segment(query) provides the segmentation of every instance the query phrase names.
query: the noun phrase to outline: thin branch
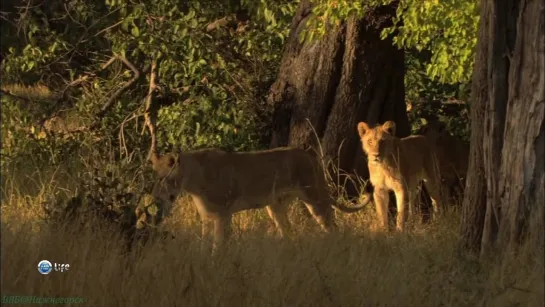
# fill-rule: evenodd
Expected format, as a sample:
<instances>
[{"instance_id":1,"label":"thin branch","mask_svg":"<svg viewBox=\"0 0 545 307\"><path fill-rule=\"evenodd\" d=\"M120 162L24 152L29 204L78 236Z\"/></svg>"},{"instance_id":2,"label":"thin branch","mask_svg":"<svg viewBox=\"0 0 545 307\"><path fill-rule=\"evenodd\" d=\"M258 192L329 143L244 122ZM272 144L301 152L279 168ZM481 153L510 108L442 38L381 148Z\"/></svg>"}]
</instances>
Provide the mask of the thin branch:
<instances>
[{"instance_id":1,"label":"thin branch","mask_svg":"<svg viewBox=\"0 0 545 307\"><path fill-rule=\"evenodd\" d=\"M89 74L85 74L67 84L62 91L60 97L62 98L61 99L65 100L67 99L66 94L67 96L68 89L78 85L89 80L90 78L95 76L96 75Z\"/></svg>"},{"instance_id":2,"label":"thin branch","mask_svg":"<svg viewBox=\"0 0 545 307\"><path fill-rule=\"evenodd\" d=\"M103 70L110 66L117 58L118 57L114 56L110 58L106 63L101 66L101 70Z\"/></svg>"},{"instance_id":3,"label":"thin branch","mask_svg":"<svg viewBox=\"0 0 545 307\"><path fill-rule=\"evenodd\" d=\"M118 134L120 150L120 156L121 158L124 152L128 158L130 155L127 148L126 143L124 131L124 128L125 124L131 120L136 119L142 115L141 113L139 114L137 109L136 111L126 117L121 124L119 128L119 134Z\"/></svg>"},{"instance_id":4,"label":"thin branch","mask_svg":"<svg viewBox=\"0 0 545 307\"><path fill-rule=\"evenodd\" d=\"M62 91L58 102L67 100L68 98L66 97L69 89L88 81L92 78L96 77L96 74L92 73L85 73L73 81L69 82ZM98 124L99 120L113 103L112 101L108 107L108 103L96 114L95 118L96 118L95 122L91 125L91 129L95 129ZM59 110L52 112L51 111L45 112L50 115L46 115L40 122L40 126L41 125L52 118L59 115ZM119 58L116 54L100 67L100 72L108 67ZM140 74L133 65L129 62L130 66L128 67L135 72L135 76L129 81L125 85L129 86L138 78ZM116 96L120 94L119 89L110 100L115 100ZM70 131L73 132L78 132L76 131ZM120 89L123 90L124 88Z\"/></svg>"},{"instance_id":5,"label":"thin branch","mask_svg":"<svg viewBox=\"0 0 545 307\"><path fill-rule=\"evenodd\" d=\"M83 28L84 28L86 33L87 33L88 29L87 27L78 21L70 14L70 10L65 2L64 7L66 12L68 16L72 21L73 22L79 25Z\"/></svg>"},{"instance_id":6,"label":"thin branch","mask_svg":"<svg viewBox=\"0 0 545 307\"><path fill-rule=\"evenodd\" d=\"M148 94L146 98L144 115L145 123L149 130L151 137L151 142L150 149L148 154L147 159L150 160L157 154L157 147L156 132L157 107L153 102L153 94L157 85L155 81L156 77L156 71L157 63L155 59L154 59L151 65L150 77L149 90Z\"/></svg>"},{"instance_id":7,"label":"thin branch","mask_svg":"<svg viewBox=\"0 0 545 307\"><path fill-rule=\"evenodd\" d=\"M133 78L126 82L110 96L106 103L102 107L94 116L94 120L88 128L84 127L80 127L66 132L69 133L76 133L80 132L91 131L97 128L101 121L104 116L114 104L118 96L127 89L140 78L140 71L129 61L124 57L119 55L115 55L106 62L106 63L102 65L101 70L105 69L115 62L115 60L119 60L125 64L129 69L133 71ZM89 80L89 77L94 77L94 74L87 74L71 82L63 91L62 98L64 98L67 89L71 87L75 86ZM46 119L42 121L42 125L43 123L48 119ZM52 119L52 116L48 117Z\"/></svg>"},{"instance_id":8,"label":"thin branch","mask_svg":"<svg viewBox=\"0 0 545 307\"><path fill-rule=\"evenodd\" d=\"M101 30L94 35L92 36L95 37L106 31L107 31L123 23L124 22L124 18L123 20L121 20L116 23Z\"/></svg>"},{"instance_id":9,"label":"thin branch","mask_svg":"<svg viewBox=\"0 0 545 307\"><path fill-rule=\"evenodd\" d=\"M126 82L112 95L95 116L95 122L91 125L90 129L92 130L98 126L102 118L114 104L118 96L140 78L140 73L138 69L129 61L124 57L120 55L116 55L101 67L104 69L113 63L115 59L122 61L128 68L132 70L134 74L132 79Z\"/></svg>"},{"instance_id":10,"label":"thin branch","mask_svg":"<svg viewBox=\"0 0 545 307\"><path fill-rule=\"evenodd\" d=\"M19 26L16 23L8 19L7 16L10 13L8 12L0 12L0 19L1 19L7 22L14 27L16 28Z\"/></svg>"}]
</instances>

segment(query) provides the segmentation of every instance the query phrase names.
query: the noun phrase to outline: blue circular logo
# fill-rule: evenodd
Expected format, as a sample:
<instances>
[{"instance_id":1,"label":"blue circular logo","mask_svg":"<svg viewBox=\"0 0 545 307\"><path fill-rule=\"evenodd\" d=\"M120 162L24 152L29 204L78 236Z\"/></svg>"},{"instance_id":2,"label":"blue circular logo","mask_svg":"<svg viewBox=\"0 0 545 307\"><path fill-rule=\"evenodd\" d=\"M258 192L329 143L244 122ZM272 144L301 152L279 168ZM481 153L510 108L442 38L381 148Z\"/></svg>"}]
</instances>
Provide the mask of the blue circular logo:
<instances>
[{"instance_id":1,"label":"blue circular logo","mask_svg":"<svg viewBox=\"0 0 545 307\"><path fill-rule=\"evenodd\" d=\"M46 260L43 260L38 263L38 270L41 274L45 275L50 273L52 270L52 266L51 262L50 262Z\"/></svg>"}]
</instances>

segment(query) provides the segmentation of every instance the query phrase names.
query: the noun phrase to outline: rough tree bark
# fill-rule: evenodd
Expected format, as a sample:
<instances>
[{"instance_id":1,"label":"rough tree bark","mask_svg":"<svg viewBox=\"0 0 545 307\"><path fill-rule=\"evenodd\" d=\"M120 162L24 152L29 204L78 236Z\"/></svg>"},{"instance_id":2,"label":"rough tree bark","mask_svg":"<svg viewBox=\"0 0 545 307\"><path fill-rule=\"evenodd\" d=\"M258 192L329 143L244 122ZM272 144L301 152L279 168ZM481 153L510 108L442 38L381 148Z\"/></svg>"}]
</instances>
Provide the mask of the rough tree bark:
<instances>
[{"instance_id":1,"label":"rough tree bark","mask_svg":"<svg viewBox=\"0 0 545 307\"><path fill-rule=\"evenodd\" d=\"M393 47L391 39L380 40L380 31L391 23L391 18L395 13L395 6L378 7L363 20L350 19L339 26L332 26L321 40L301 43L299 37L311 12L310 1L302 0L291 26L291 33L285 48L278 78L271 88L268 100L274 107L273 130L270 147L291 146L306 148L318 146L314 133L308 122L312 124L322 144L325 160L334 161L335 165L347 173L368 177L366 162L356 131L356 126L359 121L365 121L372 124L393 120L397 123L397 136L407 136L410 132L404 99L404 52ZM355 196L355 187L347 186L349 195Z\"/></svg>"},{"instance_id":2,"label":"rough tree bark","mask_svg":"<svg viewBox=\"0 0 545 307\"><path fill-rule=\"evenodd\" d=\"M545 107L545 7L543 0L511 1L481 0L481 21L472 89L472 102L471 106L472 128L469 171L466 183L466 194L463 204L463 213L461 230L462 242L467 249L484 253L492 246L511 247L517 246L529 235L537 234L543 236L545 196L545 163L544 129Z\"/></svg>"}]
</instances>

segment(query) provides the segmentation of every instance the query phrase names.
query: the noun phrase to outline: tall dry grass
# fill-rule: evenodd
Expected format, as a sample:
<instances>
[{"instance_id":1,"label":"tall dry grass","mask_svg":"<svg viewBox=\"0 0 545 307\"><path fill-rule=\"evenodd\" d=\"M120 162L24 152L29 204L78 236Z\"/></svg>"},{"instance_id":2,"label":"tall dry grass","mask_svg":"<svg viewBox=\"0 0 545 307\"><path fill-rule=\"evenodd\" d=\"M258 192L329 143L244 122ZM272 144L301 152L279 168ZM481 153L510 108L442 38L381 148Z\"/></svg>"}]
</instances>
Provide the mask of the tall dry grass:
<instances>
[{"instance_id":1,"label":"tall dry grass","mask_svg":"<svg viewBox=\"0 0 545 307\"><path fill-rule=\"evenodd\" d=\"M293 231L288 238L278 239L273 225L263 209L236 214L233 220L233 237L227 249L214 256L200 253L200 223L196 210L187 199L181 199L174 214L162 224L176 238L153 242L140 249L127 253L118 235L107 229L92 229L92 222L83 230L47 226L41 218L40 203L59 193L70 193L78 167L65 164L66 169L43 170L3 169L1 220L1 291L3 296L70 297L84 297L88 306L476 306L544 306L544 243L526 245L517 257L508 260L490 259L481 262L457 250L459 214L454 211L428 225L413 225L407 234L374 232L376 227L373 208L352 215L336 213L339 232L324 235L302 206L292 206L290 214ZM70 264L70 271L41 275L37 269L37 262L44 259L54 262Z\"/></svg>"},{"instance_id":2,"label":"tall dry grass","mask_svg":"<svg viewBox=\"0 0 545 307\"><path fill-rule=\"evenodd\" d=\"M544 277L543 246L531 246L517 258L506 261L495 259L481 263L457 251L457 213L452 213L425 228L418 226L406 234L387 234L370 231L373 221L372 211L350 215L337 215L340 232L328 235L321 233L317 225L296 207L292 208L291 220L295 231L289 238L279 239L274 235L272 224L261 210L238 214L234 220L234 237L226 250L213 257L199 253L199 223L195 209L183 199L179 204L180 210L164 225L175 233L175 239L154 242L137 251L125 253L118 237L104 229L100 231L86 230L75 232L68 229L52 229L41 223L34 209L43 196L28 197L12 191L12 198L3 199L1 233L1 281L2 295L32 295L38 297L84 297L88 306L476 306L544 306ZM37 264L41 259L70 264L70 271L41 275L37 270Z\"/></svg>"}]
</instances>

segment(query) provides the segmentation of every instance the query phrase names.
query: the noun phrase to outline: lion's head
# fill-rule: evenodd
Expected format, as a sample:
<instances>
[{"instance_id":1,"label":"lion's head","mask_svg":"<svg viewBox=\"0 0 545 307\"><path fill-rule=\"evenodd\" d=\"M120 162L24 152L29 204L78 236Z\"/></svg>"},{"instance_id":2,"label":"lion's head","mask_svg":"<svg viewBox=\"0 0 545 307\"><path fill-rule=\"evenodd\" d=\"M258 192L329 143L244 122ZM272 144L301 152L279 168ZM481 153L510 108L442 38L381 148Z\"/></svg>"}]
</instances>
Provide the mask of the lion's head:
<instances>
[{"instance_id":1,"label":"lion's head","mask_svg":"<svg viewBox=\"0 0 545 307\"><path fill-rule=\"evenodd\" d=\"M446 129L445 125L437 121L431 121L426 125L421 128L419 134L426 136L431 142L435 142L437 141L442 137L448 134L448 132Z\"/></svg>"},{"instance_id":2,"label":"lion's head","mask_svg":"<svg viewBox=\"0 0 545 307\"><path fill-rule=\"evenodd\" d=\"M153 169L156 174L158 179L153 188L152 195L156 201L160 203L165 216L169 214L173 204L181 192L184 179L182 175L179 155L172 153L161 156L153 156L151 160Z\"/></svg>"},{"instance_id":3,"label":"lion's head","mask_svg":"<svg viewBox=\"0 0 545 307\"><path fill-rule=\"evenodd\" d=\"M396 139L395 134L396 124L392 121L387 121L382 125L378 125L372 128L365 122L360 122L357 127L358 132L361 140L363 149L368 157L369 162L376 163L381 163L391 154L394 149Z\"/></svg>"}]
</instances>

